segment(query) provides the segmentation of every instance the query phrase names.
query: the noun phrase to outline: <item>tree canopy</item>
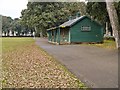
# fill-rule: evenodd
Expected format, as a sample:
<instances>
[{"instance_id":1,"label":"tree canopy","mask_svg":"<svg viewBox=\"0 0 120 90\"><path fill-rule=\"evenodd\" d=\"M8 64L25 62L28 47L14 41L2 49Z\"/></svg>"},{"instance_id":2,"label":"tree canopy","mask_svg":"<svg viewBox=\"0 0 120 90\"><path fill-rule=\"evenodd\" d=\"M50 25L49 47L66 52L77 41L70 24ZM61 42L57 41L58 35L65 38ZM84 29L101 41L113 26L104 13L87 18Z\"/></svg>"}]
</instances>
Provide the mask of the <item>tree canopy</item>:
<instances>
[{"instance_id":1,"label":"tree canopy","mask_svg":"<svg viewBox=\"0 0 120 90\"><path fill-rule=\"evenodd\" d=\"M106 2L88 2L86 6L86 9L87 15L91 16L92 18L96 20L104 26L105 29L106 26L106 21L108 24L108 29L112 34L112 30L109 17L106 5ZM115 7L117 11L119 21L120 23L120 15L119 17L120 11L120 2L115 2Z\"/></svg>"},{"instance_id":2,"label":"tree canopy","mask_svg":"<svg viewBox=\"0 0 120 90\"><path fill-rule=\"evenodd\" d=\"M29 2L27 5L27 9L24 10L20 13L22 14L21 19L21 24L28 26L29 28L36 31L38 35L41 31L45 37L46 33L46 29L57 26L61 24L65 21L68 20L69 16L75 16L78 11L79 13L80 11L81 15L85 14L86 9L85 11L86 6L85 8L85 3L71 3L65 2L67 3L57 2Z\"/></svg>"},{"instance_id":3,"label":"tree canopy","mask_svg":"<svg viewBox=\"0 0 120 90\"><path fill-rule=\"evenodd\" d=\"M105 27L107 25L104 23L108 22L109 31L110 30L112 31L111 25L110 23L109 16L107 11L106 4L105 2L89 2L86 4L83 2L49 2L28 2L27 7L28 8L21 11L21 16L22 17L13 19L10 17L3 16L3 31L5 32L9 32L9 30L11 30L17 32L19 36L21 32L22 33L26 33L35 31L38 37L41 32L43 36L46 36L46 29L57 26L68 20L70 16L75 17L77 12L80 12L81 15L87 15L96 20L100 23ZM120 1L115 3L115 7L117 11L119 21L120 23L120 15L119 17L120 11Z\"/></svg>"}]
</instances>

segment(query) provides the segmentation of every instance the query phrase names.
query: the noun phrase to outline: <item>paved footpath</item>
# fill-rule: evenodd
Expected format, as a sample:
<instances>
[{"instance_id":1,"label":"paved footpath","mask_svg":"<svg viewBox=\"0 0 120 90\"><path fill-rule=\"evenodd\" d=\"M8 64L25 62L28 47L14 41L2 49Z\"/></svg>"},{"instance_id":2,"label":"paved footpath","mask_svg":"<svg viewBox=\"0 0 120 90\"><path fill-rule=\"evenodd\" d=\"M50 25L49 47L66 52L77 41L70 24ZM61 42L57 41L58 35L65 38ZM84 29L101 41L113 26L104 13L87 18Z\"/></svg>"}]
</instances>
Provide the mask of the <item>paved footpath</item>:
<instances>
[{"instance_id":1,"label":"paved footpath","mask_svg":"<svg viewBox=\"0 0 120 90\"><path fill-rule=\"evenodd\" d=\"M117 50L109 50L92 46L78 45L54 45L47 42L47 39L43 39L37 38L36 40L36 44L38 45L46 51L51 55L53 56L60 62L64 65L75 75L83 82L89 87L94 88L117 88L118 86L118 54Z\"/></svg>"}]
</instances>

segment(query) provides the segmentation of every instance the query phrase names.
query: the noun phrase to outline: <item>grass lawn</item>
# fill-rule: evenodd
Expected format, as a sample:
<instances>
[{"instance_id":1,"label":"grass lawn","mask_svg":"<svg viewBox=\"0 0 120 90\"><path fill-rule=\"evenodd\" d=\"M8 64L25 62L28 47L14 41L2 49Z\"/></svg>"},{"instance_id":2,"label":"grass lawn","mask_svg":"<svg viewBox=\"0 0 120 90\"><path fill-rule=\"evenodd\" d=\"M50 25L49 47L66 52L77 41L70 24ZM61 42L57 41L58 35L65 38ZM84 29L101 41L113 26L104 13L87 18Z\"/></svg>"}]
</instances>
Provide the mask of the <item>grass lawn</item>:
<instances>
[{"instance_id":1,"label":"grass lawn","mask_svg":"<svg viewBox=\"0 0 120 90\"><path fill-rule=\"evenodd\" d=\"M116 46L115 41L111 40L104 40L104 43L100 44L87 44L85 45L95 46L103 48L110 49L108 50L116 49ZM84 44L83 43L83 45L84 45Z\"/></svg>"},{"instance_id":2,"label":"grass lawn","mask_svg":"<svg viewBox=\"0 0 120 90\"><path fill-rule=\"evenodd\" d=\"M34 39L30 38L2 38L2 48L3 52L2 54L3 60L2 64L3 70L3 81L2 79L3 88L23 88L21 87L30 88L59 88L57 87L64 88L86 88L84 84L82 83L72 74L63 66L59 63L51 56L49 55L43 50L36 45Z\"/></svg>"}]
</instances>

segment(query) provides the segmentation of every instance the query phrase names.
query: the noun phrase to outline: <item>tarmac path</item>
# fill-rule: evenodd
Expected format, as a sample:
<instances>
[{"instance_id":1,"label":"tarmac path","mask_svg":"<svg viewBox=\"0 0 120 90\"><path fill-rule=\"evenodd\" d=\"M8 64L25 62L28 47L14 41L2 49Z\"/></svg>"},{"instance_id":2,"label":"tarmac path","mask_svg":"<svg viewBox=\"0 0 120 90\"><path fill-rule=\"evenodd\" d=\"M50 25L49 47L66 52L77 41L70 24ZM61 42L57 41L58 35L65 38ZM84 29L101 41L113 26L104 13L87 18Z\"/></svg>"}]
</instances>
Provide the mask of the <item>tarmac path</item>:
<instances>
[{"instance_id":1,"label":"tarmac path","mask_svg":"<svg viewBox=\"0 0 120 90\"><path fill-rule=\"evenodd\" d=\"M80 44L74 45L54 45L47 42L47 39L40 38L36 38L36 44L38 45L46 51L51 55L54 57L70 71L75 75L84 83L89 87L94 88L118 88L118 51L116 50L109 50L93 46L81 45Z\"/></svg>"}]
</instances>

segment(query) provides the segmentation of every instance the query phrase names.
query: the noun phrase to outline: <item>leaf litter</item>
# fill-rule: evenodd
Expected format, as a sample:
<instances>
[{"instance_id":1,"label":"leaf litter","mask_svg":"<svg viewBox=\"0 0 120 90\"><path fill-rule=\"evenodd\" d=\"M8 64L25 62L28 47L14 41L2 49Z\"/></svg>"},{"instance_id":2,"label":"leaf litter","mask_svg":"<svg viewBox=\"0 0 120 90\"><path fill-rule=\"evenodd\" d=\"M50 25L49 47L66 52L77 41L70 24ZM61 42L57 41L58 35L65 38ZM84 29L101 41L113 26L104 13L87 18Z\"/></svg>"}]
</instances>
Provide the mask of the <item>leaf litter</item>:
<instances>
[{"instance_id":1,"label":"leaf litter","mask_svg":"<svg viewBox=\"0 0 120 90\"><path fill-rule=\"evenodd\" d=\"M3 88L39 88L83 88L85 87L84 84L79 81L79 83L78 84L78 79L75 78L77 77L74 77L63 68L62 68L61 64L60 64L54 60L52 56L49 55L37 46L34 44L28 44L28 45L20 47L14 50L9 52L3 53L3 79Z\"/></svg>"}]
</instances>

